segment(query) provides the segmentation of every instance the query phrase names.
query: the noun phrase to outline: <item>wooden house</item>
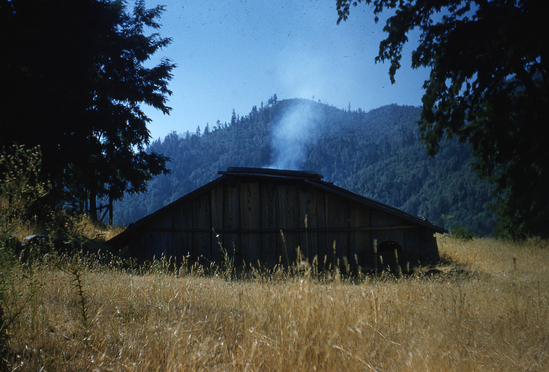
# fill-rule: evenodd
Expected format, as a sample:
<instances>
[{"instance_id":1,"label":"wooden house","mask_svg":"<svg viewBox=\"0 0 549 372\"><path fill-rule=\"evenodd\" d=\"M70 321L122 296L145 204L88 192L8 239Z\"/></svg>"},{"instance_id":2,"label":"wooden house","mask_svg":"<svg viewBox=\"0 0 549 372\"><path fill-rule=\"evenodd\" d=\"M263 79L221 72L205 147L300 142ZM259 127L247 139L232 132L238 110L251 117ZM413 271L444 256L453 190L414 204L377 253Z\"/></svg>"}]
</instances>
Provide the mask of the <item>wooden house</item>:
<instances>
[{"instance_id":1,"label":"wooden house","mask_svg":"<svg viewBox=\"0 0 549 372\"><path fill-rule=\"evenodd\" d=\"M352 268L381 269L387 265L416 266L418 262L433 262L439 260L437 244L434 234L445 232L443 228L434 225L423 219L398 209L351 192L322 180L323 176L315 172L282 170L259 168L230 168L226 171L219 171L221 176L129 226L126 230L106 243L112 247L125 248L130 255L142 260L164 257L186 258L206 264L223 261L222 247L236 263L269 265L280 264L288 265L305 261L317 264L322 268L337 264Z\"/></svg>"}]
</instances>

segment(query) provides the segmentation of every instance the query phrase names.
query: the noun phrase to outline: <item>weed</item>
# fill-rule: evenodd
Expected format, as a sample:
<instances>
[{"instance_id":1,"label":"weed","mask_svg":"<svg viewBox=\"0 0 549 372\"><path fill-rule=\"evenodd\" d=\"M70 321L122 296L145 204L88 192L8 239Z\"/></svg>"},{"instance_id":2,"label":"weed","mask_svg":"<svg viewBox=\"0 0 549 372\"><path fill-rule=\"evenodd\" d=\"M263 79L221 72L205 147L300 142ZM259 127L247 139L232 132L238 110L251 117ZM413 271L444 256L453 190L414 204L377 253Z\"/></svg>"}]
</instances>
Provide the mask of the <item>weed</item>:
<instances>
[{"instance_id":1,"label":"weed","mask_svg":"<svg viewBox=\"0 0 549 372\"><path fill-rule=\"evenodd\" d=\"M233 258L229 257L228 252L221 242L220 235L216 233L214 229L212 230L216 237L218 246L222 256L222 260L220 269L222 277L227 280L231 280L233 276L235 268L234 259L235 254L233 253ZM235 250L233 242L233 252Z\"/></svg>"},{"instance_id":2,"label":"weed","mask_svg":"<svg viewBox=\"0 0 549 372\"><path fill-rule=\"evenodd\" d=\"M89 303L87 295L84 289L84 274L82 269L78 263L73 262L68 265L64 265L60 267L61 270L70 276L70 281L75 292L77 298L80 317L81 324L84 331L87 335L89 331L91 325L89 313L88 303Z\"/></svg>"}]
</instances>

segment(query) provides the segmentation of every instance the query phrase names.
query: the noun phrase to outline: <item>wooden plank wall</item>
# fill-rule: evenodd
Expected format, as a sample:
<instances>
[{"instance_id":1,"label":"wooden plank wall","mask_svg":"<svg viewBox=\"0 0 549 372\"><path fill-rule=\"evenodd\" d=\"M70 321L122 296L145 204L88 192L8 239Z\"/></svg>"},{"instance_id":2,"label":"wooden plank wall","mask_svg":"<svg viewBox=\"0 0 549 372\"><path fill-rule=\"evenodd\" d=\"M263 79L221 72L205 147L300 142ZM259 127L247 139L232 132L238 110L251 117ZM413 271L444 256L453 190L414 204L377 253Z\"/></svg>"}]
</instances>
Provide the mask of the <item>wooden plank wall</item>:
<instances>
[{"instance_id":1,"label":"wooden plank wall","mask_svg":"<svg viewBox=\"0 0 549 372\"><path fill-rule=\"evenodd\" d=\"M371 264L373 257L373 240L377 240L378 245L387 240L395 241L413 256L435 258L438 253L435 240L428 229L416 229L373 231L352 231L353 227L381 227L406 225L406 221L391 214L368 207L304 183L243 181L240 177L227 182L223 182L188 202L176 204L173 208L154 218L144 229L144 233L131 235L136 248L143 253L137 256L147 259L163 256L189 257L202 263L221 262L222 254L218 242L225 248L230 258L234 258L237 263L272 265L279 263L288 264L296 263L298 248L302 259L311 262L316 258L320 269L346 262L354 269L359 265ZM337 231L308 231L322 228L342 228L347 230ZM252 232L252 230L269 230L260 232Z\"/></svg>"},{"instance_id":2,"label":"wooden plank wall","mask_svg":"<svg viewBox=\"0 0 549 372\"><path fill-rule=\"evenodd\" d=\"M440 258L437 243L432 231L424 228L418 231L420 246L420 252L421 258L423 262L437 262Z\"/></svg>"},{"instance_id":3,"label":"wooden plank wall","mask_svg":"<svg viewBox=\"0 0 549 372\"><path fill-rule=\"evenodd\" d=\"M155 228L170 228L172 225L172 217L167 213L165 213L152 220L147 227L144 239L145 254L144 255L148 260L153 258L160 259L163 257L167 258L173 256L172 245L172 235L164 232L155 230Z\"/></svg>"},{"instance_id":4,"label":"wooden plank wall","mask_svg":"<svg viewBox=\"0 0 549 372\"><path fill-rule=\"evenodd\" d=\"M371 216L371 225L374 227L379 227L402 226L407 224L405 221L398 217L383 211L372 209ZM376 239L379 246L383 241L391 240L397 243L404 248L406 244L405 239L404 230L396 230L374 231L372 233L372 239Z\"/></svg>"}]
</instances>

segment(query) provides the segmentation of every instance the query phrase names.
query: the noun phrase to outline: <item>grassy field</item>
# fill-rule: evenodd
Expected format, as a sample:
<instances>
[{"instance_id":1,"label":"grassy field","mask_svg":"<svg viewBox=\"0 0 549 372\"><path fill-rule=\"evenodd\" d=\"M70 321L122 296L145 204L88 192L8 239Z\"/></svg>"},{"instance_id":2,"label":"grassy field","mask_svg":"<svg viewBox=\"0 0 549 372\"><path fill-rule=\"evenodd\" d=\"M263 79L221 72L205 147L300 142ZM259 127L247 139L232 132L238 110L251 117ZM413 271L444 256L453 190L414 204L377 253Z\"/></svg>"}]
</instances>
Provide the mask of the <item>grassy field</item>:
<instances>
[{"instance_id":1,"label":"grassy field","mask_svg":"<svg viewBox=\"0 0 549 372\"><path fill-rule=\"evenodd\" d=\"M227 280L220 276L204 276L198 271L165 271L162 261L141 272L121 269L115 261L104 257L102 267L89 260L73 261L62 266L45 263L16 271L12 311L22 311L9 329L7 361L10 370L22 371L400 371L549 371L549 245L547 241L531 240L518 244L479 238L466 243L443 235L437 240L444 260L439 267L443 273L430 277L421 275L397 279L387 276L358 278L353 281L336 277L322 280L303 273L299 275L274 274L252 275L246 280Z\"/></svg>"}]
</instances>

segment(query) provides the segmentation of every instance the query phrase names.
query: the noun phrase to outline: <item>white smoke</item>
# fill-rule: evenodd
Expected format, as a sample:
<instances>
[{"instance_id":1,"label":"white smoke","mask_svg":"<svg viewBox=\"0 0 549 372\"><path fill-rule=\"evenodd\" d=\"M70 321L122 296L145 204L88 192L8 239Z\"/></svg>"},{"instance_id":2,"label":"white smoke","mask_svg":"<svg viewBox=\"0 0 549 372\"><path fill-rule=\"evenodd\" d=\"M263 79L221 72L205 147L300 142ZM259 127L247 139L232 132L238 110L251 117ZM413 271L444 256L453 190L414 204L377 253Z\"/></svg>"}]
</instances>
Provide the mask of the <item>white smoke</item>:
<instances>
[{"instance_id":1,"label":"white smoke","mask_svg":"<svg viewBox=\"0 0 549 372\"><path fill-rule=\"evenodd\" d=\"M292 104L288 107L279 121L275 122L271 130L272 134L271 145L271 161L267 168L285 169L292 170L300 170L307 157L307 146L316 142L320 135L322 122L321 117L320 110L315 110L313 104L308 101L303 101L296 104Z\"/></svg>"}]
</instances>

